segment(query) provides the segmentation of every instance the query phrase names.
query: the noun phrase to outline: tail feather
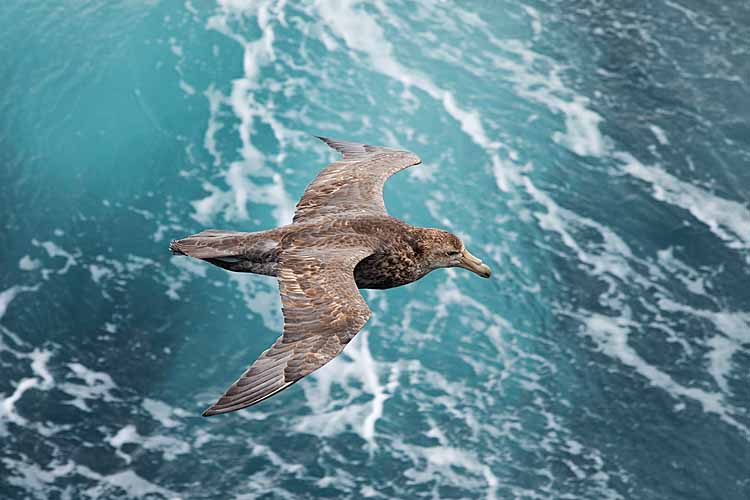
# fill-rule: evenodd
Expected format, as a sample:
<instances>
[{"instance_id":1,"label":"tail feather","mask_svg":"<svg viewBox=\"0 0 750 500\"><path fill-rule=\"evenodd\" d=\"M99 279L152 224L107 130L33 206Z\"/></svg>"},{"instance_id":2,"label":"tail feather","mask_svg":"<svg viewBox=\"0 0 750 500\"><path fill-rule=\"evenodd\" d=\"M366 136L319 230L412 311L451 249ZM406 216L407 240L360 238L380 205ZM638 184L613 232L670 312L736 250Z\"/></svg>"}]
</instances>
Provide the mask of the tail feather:
<instances>
[{"instance_id":1,"label":"tail feather","mask_svg":"<svg viewBox=\"0 0 750 500\"><path fill-rule=\"evenodd\" d=\"M179 255L185 255L196 258L203 259L237 256L241 254L243 249L243 236L248 233L232 231L226 231L209 229L183 239L170 241L169 250L174 254Z\"/></svg>"}]
</instances>

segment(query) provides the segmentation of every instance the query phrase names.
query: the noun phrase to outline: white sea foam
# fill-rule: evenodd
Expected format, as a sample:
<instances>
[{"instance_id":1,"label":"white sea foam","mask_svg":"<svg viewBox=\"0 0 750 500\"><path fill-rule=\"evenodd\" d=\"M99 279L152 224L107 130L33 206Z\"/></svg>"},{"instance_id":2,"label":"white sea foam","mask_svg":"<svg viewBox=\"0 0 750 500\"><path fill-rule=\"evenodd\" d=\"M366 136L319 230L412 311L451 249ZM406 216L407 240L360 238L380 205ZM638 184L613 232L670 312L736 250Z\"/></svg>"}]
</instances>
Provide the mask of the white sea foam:
<instances>
[{"instance_id":1,"label":"white sea foam","mask_svg":"<svg viewBox=\"0 0 750 500\"><path fill-rule=\"evenodd\" d=\"M722 395L718 393L709 392L702 389L684 386L675 381L669 374L650 364L637 353L628 343L628 338L630 327L629 323L621 318L615 318L589 312L588 317L581 318L585 326L584 333L594 340L601 352L618 360L633 369L648 380L650 384L664 390L675 398L683 397L700 404L704 411L716 415L726 423L740 430L746 438L750 438L750 430L738 421L732 414Z\"/></svg>"},{"instance_id":2,"label":"white sea foam","mask_svg":"<svg viewBox=\"0 0 750 500\"><path fill-rule=\"evenodd\" d=\"M448 315L447 308L451 305L458 305L466 310L474 309L480 312L481 316L487 323L482 325L481 329L482 335L491 340L499 355L503 356L506 352L506 344L501 334L513 331L511 324L501 316L493 312L486 306L469 295L464 293L457 284L455 274L449 273L447 278L436 291L438 303L435 308L435 315L427 330L427 334L432 334L437 320Z\"/></svg>"},{"instance_id":3,"label":"white sea foam","mask_svg":"<svg viewBox=\"0 0 750 500\"><path fill-rule=\"evenodd\" d=\"M732 357L741 347L738 343L728 338L721 336L712 336L705 344L711 349L707 355L709 366L708 371L715 380L720 389L727 394L732 394L726 377L732 368Z\"/></svg>"},{"instance_id":4,"label":"white sea foam","mask_svg":"<svg viewBox=\"0 0 750 500\"><path fill-rule=\"evenodd\" d=\"M354 8L357 2L349 0L337 0L318 3L318 10L326 27L331 29L351 49L366 54L373 69L403 84L406 88L415 87L423 91L440 104L446 112L459 124L462 131L489 154L493 166L500 177L504 178L513 176L512 167L504 163L499 152L505 146L500 142L490 138L482 122L479 112L462 106L451 92L440 87L423 74L400 63L393 54L393 47L374 17L361 8ZM508 182L503 182L500 186L508 188Z\"/></svg>"},{"instance_id":5,"label":"white sea foam","mask_svg":"<svg viewBox=\"0 0 750 500\"><path fill-rule=\"evenodd\" d=\"M188 95L194 95L196 92L194 88L186 82L184 80L180 79L179 81L179 85L182 90Z\"/></svg>"},{"instance_id":6,"label":"white sea foam","mask_svg":"<svg viewBox=\"0 0 750 500\"><path fill-rule=\"evenodd\" d=\"M529 178L524 178L524 184L529 195L546 209L545 213L537 212L533 214L538 220L541 228L558 234L565 246L574 252L579 262L583 263L590 274L600 278L608 284L608 289L600 298L601 302L619 310L623 307L625 295L618 283L634 283L646 288L656 286L648 278L633 270L629 262L637 259L623 239L608 227L593 220L579 215L558 205L549 195L537 189ZM602 243L582 246L574 235L575 229L584 229L596 231L601 238ZM639 263L656 272L655 266L641 259Z\"/></svg>"},{"instance_id":7,"label":"white sea foam","mask_svg":"<svg viewBox=\"0 0 750 500\"><path fill-rule=\"evenodd\" d=\"M80 252L78 251L71 253L67 251L52 241L39 241L35 239L32 239L32 245L43 248L49 257L54 258L61 257L66 259L66 261L62 268L55 271L58 274L65 274L73 266L77 264L76 258L80 257ZM51 271L47 270L43 270L43 277L47 280Z\"/></svg>"},{"instance_id":8,"label":"white sea foam","mask_svg":"<svg viewBox=\"0 0 750 500\"><path fill-rule=\"evenodd\" d=\"M747 206L735 201L727 200L687 182L681 180L665 171L657 166L647 166L643 164L630 154L618 152L613 155L623 163L622 167L625 172L649 184L655 198L688 211L699 221L706 225L715 235L727 243L730 248L739 249L745 252L750 249L750 210Z\"/></svg>"},{"instance_id":9,"label":"white sea foam","mask_svg":"<svg viewBox=\"0 0 750 500\"><path fill-rule=\"evenodd\" d=\"M232 273L228 278L233 282L235 287L239 292L247 309L257 315L261 318L265 327L271 330L281 331L283 325L283 321L281 313L281 305L277 281L273 278L241 273Z\"/></svg>"},{"instance_id":10,"label":"white sea foam","mask_svg":"<svg viewBox=\"0 0 750 500\"><path fill-rule=\"evenodd\" d=\"M131 443L137 443L139 437L136 429L134 425L130 424L122 428L113 436L108 440L109 444L116 449L116 454L122 458L128 464L132 462L132 457L120 449L124 444Z\"/></svg>"},{"instance_id":11,"label":"white sea foam","mask_svg":"<svg viewBox=\"0 0 750 500\"><path fill-rule=\"evenodd\" d=\"M0 292L0 322L5 315L10 304L20 293L37 291L40 285L30 286L25 286L17 285Z\"/></svg>"},{"instance_id":12,"label":"white sea foam","mask_svg":"<svg viewBox=\"0 0 750 500\"><path fill-rule=\"evenodd\" d=\"M376 431L376 424L383 414L384 403L397 388L397 384L383 385L380 380L383 372L387 371L390 382L398 376L399 366L375 362L369 349L368 340L368 330L364 329L350 342L344 353L313 374L308 382L303 386L307 400L313 411L311 415L302 416L294 426L297 431L326 436L335 435L347 429L357 432L367 444L371 451L377 448ZM334 383L346 390L346 400L342 401L331 397ZM371 398L361 403L354 403L363 394L369 394Z\"/></svg>"},{"instance_id":13,"label":"white sea foam","mask_svg":"<svg viewBox=\"0 0 750 500\"><path fill-rule=\"evenodd\" d=\"M434 482L437 477L443 477L449 484L460 485L464 488L476 491L481 484L472 480L471 476L479 477L484 480L486 492L483 497L491 500L497 498L497 488L499 481L489 466L480 462L476 457L466 450L447 446L424 447L393 442L393 447L407 456L410 462L414 465L403 471L404 476L417 484ZM470 474L469 476L457 472L460 467Z\"/></svg>"},{"instance_id":14,"label":"white sea foam","mask_svg":"<svg viewBox=\"0 0 750 500\"><path fill-rule=\"evenodd\" d=\"M174 255L171 259L171 263L182 271L190 275L206 278L208 266L204 263L196 260L183 258Z\"/></svg>"},{"instance_id":15,"label":"white sea foam","mask_svg":"<svg viewBox=\"0 0 750 500\"><path fill-rule=\"evenodd\" d=\"M211 84L204 92L204 96L208 99L209 107L209 119L204 138L204 145L206 149L213 158L213 166L216 167L220 166L222 161L221 152L217 149L216 138L216 134L224 127L219 118L219 111L223 101L223 94Z\"/></svg>"},{"instance_id":16,"label":"white sea foam","mask_svg":"<svg viewBox=\"0 0 750 500\"><path fill-rule=\"evenodd\" d=\"M142 407L165 428L173 428L179 426L180 424L179 418L187 415L187 412L179 408L175 408L161 401L149 398L145 398L142 403Z\"/></svg>"},{"instance_id":17,"label":"white sea foam","mask_svg":"<svg viewBox=\"0 0 750 500\"><path fill-rule=\"evenodd\" d=\"M41 381L38 387L44 390L48 390L53 387L54 383L53 377L47 366L48 361L51 358L52 352L47 350L35 349L27 356L32 360L31 367L33 372Z\"/></svg>"},{"instance_id":18,"label":"white sea foam","mask_svg":"<svg viewBox=\"0 0 750 500\"><path fill-rule=\"evenodd\" d=\"M694 28L705 31L705 30L712 29L707 25L699 21L700 15L694 11L676 2L669 0L665 0L665 5L681 13L690 21Z\"/></svg>"},{"instance_id":19,"label":"white sea foam","mask_svg":"<svg viewBox=\"0 0 750 500\"><path fill-rule=\"evenodd\" d=\"M40 382L37 378L25 378L19 381L13 393L9 396L3 399L0 403L0 411L2 411L2 417L23 426L26 420L15 412L15 405L25 392L34 387Z\"/></svg>"},{"instance_id":20,"label":"white sea foam","mask_svg":"<svg viewBox=\"0 0 750 500\"><path fill-rule=\"evenodd\" d=\"M53 379L46 365L51 353L45 350L35 349L30 352L23 352L10 347L4 343L0 336L0 352L5 351L20 359L30 359L32 372L37 376L23 378L17 383L13 393L7 396L0 394L0 417L19 424L23 424L27 421L15 411L15 405L26 392L33 388L48 390L53 384ZM17 285L0 292L0 321L3 319L11 303L19 293L37 291L40 285L30 286L23 286ZM16 347L29 348L21 338L0 324L0 333L12 339ZM0 435L5 432L4 425L0 424Z\"/></svg>"},{"instance_id":21,"label":"white sea foam","mask_svg":"<svg viewBox=\"0 0 750 500\"><path fill-rule=\"evenodd\" d=\"M295 424L296 431L326 436L335 435L347 429L357 432L367 444L371 452L378 448L376 428L377 422L383 416L384 403L398 389L399 364L392 364L375 361L369 347L369 330L366 326L347 346L344 353L316 371L303 386L308 404L312 410L312 414L301 417ZM346 394L345 401L332 398L334 385L344 389ZM387 307L384 296L379 296L381 303L379 309L384 311ZM369 326L377 325L377 321L374 317ZM371 396L361 402L363 394ZM385 384L381 381L384 377L387 381Z\"/></svg>"},{"instance_id":22,"label":"white sea foam","mask_svg":"<svg viewBox=\"0 0 750 500\"><path fill-rule=\"evenodd\" d=\"M101 474L86 466L78 464L71 460L63 462L53 459L43 467L31 461L22 453L19 458L7 456L1 459L4 466L10 473L5 479L7 483L21 489L34 498L48 498L52 495L70 499L71 486L58 483L59 478L83 480L86 485L93 483L95 484L81 491L75 490L76 498L89 498L93 499L106 498L124 493L128 498L156 497L172 500L178 500L182 497L178 494L140 477L132 468L110 474ZM64 455L54 443L49 441L55 453ZM119 436L123 444L129 440L125 432Z\"/></svg>"},{"instance_id":23,"label":"white sea foam","mask_svg":"<svg viewBox=\"0 0 750 500\"><path fill-rule=\"evenodd\" d=\"M89 271L91 275L91 279L97 284L99 284L103 278L108 278L112 277L114 273L111 269L95 264L91 264L89 267Z\"/></svg>"},{"instance_id":24,"label":"white sea foam","mask_svg":"<svg viewBox=\"0 0 750 500\"><path fill-rule=\"evenodd\" d=\"M528 45L518 40L498 40L490 36L492 44L521 60L517 61L509 57L500 55L494 56L495 67L507 72L507 78L514 83L515 91L519 96L545 105L551 112L564 114L566 131L553 133L553 139L580 156L603 156L608 150L608 142L598 127L603 118L597 113L589 109L590 103L589 99L572 91L563 83L560 73L563 68L559 63L530 49ZM531 68L540 67L549 68L546 73L536 72Z\"/></svg>"},{"instance_id":25,"label":"white sea foam","mask_svg":"<svg viewBox=\"0 0 750 500\"><path fill-rule=\"evenodd\" d=\"M368 341L369 331L362 333L361 349L355 354L350 352L350 355L354 354L357 364L362 367L365 374L366 386L373 396L371 406L371 410L366 417L362 424L361 435L371 446L375 446L375 425L383 412L383 405L388 396L383 387L380 383L376 366L369 349Z\"/></svg>"},{"instance_id":26,"label":"white sea foam","mask_svg":"<svg viewBox=\"0 0 750 500\"><path fill-rule=\"evenodd\" d=\"M122 490L130 498L141 498L150 495L158 495L171 500L177 500L182 498L179 494L157 485L143 478L131 469L109 474L101 474L83 465L75 465L75 473L94 481L95 485L83 491L83 495L92 499L109 498L118 489Z\"/></svg>"},{"instance_id":27,"label":"white sea foam","mask_svg":"<svg viewBox=\"0 0 750 500\"><path fill-rule=\"evenodd\" d=\"M231 163L223 176L229 190L225 191L206 181L202 187L211 194L192 203L195 210L193 217L203 224L208 224L221 212L226 220L246 220L250 217L247 208L248 202L270 205L279 226L291 222L295 203L286 192L280 175L265 165L266 158L253 144L251 139L255 120L265 121L272 129L277 140L283 145L287 132L268 112L263 105L255 101L254 95L260 84L260 70L275 59L274 44L275 39L274 22L282 16L283 3L221 0L220 10L208 20L207 27L222 33L243 46L243 77L233 80L230 95L225 95L211 85L205 93L209 101L210 115L203 143L215 161L213 165L218 166L222 160L216 142L216 134L223 126L219 121L221 106L228 106L240 121L237 129L241 145L239 151L242 158ZM247 40L243 32L235 31L232 27L232 20L246 19L254 14L261 36L255 40ZM252 182L257 177L264 182Z\"/></svg>"},{"instance_id":28,"label":"white sea foam","mask_svg":"<svg viewBox=\"0 0 750 500\"><path fill-rule=\"evenodd\" d=\"M629 248L611 229L559 206L547 195L537 189L529 178L523 178L524 184L531 197L547 209L546 213L535 213L542 228L559 234L564 244L574 251L579 261L591 266L587 271L609 283L609 288L601 298L604 303L621 310L626 296L618 283L636 283L645 288L664 289L632 269L629 262L636 260ZM616 152L612 154L625 164L625 171L654 185L656 197L683 207L709 226L713 232L736 246L747 247L747 240L740 239L739 235L750 234L750 226L741 217L750 218L747 208L734 202L720 199L701 189L681 181L657 168L645 167L628 154ZM627 341L628 326L627 309L624 309L624 317L610 318L593 314L587 321L589 335L596 340L602 352L616 358L648 379L651 384L665 390L674 396L688 398L700 403L705 412L717 414L723 420L748 435L748 429L738 422L721 394L681 385L667 374L644 360ZM709 355L709 371L722 389L728 389L725 376L731 368L731 357L740 348L737 339L711 339L708 344L712 349ZM604 243L598 250L583 247L572 232L577 227L593 228L603 237ZM683 281L694 294L706 292L702 282L696 273L683 273ZM672 341L678 341L688 352L692 352L688 344L673 332L668 332ZM647 266L654 277L660 272L651 264L639 258L639 263ZM666 255L661 255L660 260L669 262L673 266L681 266ZM659 307L664 309L664 301L660 301ZM712 321L719 321L719 317L713 316ZM615 277L618 281L613 281L608 275ZM731 327L731 331L740 331Z\"/></svg>"},{"instance_id":29,"label":"white sea foam","mask_svg":"<svg viewBox=\"0 0 750 500\"><path fill-rule=\"evenodd\" d=\"M612 151L610 139L600 133L601 117L589 108L589 100L566 88L559 75L562 68L555 62L530 50L527 45L517 41L494 41L497 46L519 57L522 63L500 55L496 59L496 67L507 71L520 96L543 104L553 111L565 115L566 131L553 134L555 140L577 154L598 157L610 154L624 164L624 171L651 184L655 198L686 209L732 247L745 250L750 248L750 211L742 204L723 199L707 191L680 180L657 167L646 167L626 153ZM542 228L559 234L564 244L573 250L580 261L591 266L587 271L610 284L602 300L613 307L624 305L625 295L622 284L635 282L644 287L650 287L650 280L631 268L630 261L646 264L654 277L659 271L644 260L635 258L623 240L609 228L557 205L549 195L538 190L530 179L509 168L495 167L495 174L500 190L507 191L508 185L522 183L529 194L546 209L546 213L535 213ZM721 395L683 386L655 367L645 362L627 342L627 329L609 329L606 337L598 337L603 351L619 359L649 379L651 383L677 396L691 398L701 403L705 411L717 414L724 420L747 433L747 429L737 422ZM725 393L728 389L726 375L731 368L731 359L741 344L732 338L714 337L709 340L709 371ZM701 276L682 264L678 277L692 293L705 295L705 285ZM604 237L604 244L595 249L580 242L575 234L576 228L592 228ZM664 325L656 325L668 329L669 340L679 342L688 353L692 351L687 342ZM663 130L654 125L649 127L661 145L670 144ZM669 261L671 265L680 266L663 255L660 261ZM629 321L625 317L612 320L614 325L618 321ZM538 67L548 67L547 73L539 72Z\"/></svg>"},{"instance_id":30,"label":"white sea foam","mask_svg":"<svg viewBox=\"0 0 750 500\"><path fill-rule=\"evenodd\" d=\"M618 469L615 464L607 464L601 452L596 449L577 440L576 435L570 429L566 428L560 417L546 409L546 403L540 398L536 398L534 404L547 421L546 427L548 431L539 443L540 447L548 454L559 458L580 481L585 481L593 491L592 496L598 498L614 500L622 500L623 498L611 484L612 475L613 471L622 481L627 482L632 480L623 469ZM541 498L549 498L551 491L542 486L539 491L545 493ZM550 482L554 480L556 475L546 470Z\"/></svg>"},{"instance_id":31,"label":"white sea foam","mask_svg":"<svg viewBox=\"0 0 750 500\"><path fill-rule=\"evenodd\" d=\"M24 255L19 262L19 269L25 271L32 271L38 269L41 265L41 261L34 259L27 255Z\"/></svg>"},{"instance_id":32,"label":"white sea foam","mask_svg":"<svg viewBox=\"0 0 750 500\"><path fill-rule=\"evenodd\" d=\"M522 5L522 8L531 19L531 25L534 36L536 37L541 34L542 29L541 18L538 10L530 6L526 5Z\"/></svg>"},{"instance_id":33,"label":"white sea foam","mask_svg":"<svg viewBox=\"0 0 750 500\"><path fill-rule=\"evenodd\" d=\"M659 301L659 306L662 310L695 316L709 321L720 334L710 337L705 344L711 349L707 354L708 370L721 390L728 395L732 395L727 379L733 367L732 358L736 353L750 345L750 313L723 311L711 311L699 309L678 303L670 299L663 297Z\"/></svg>"},{"instance_id":34,"label":"white sea foam","mask_svg":"<svg viewBox=\"0 0 750 500\"><path fill-rule=\"evenodd\" d=\"M580 96L575 96L571 102L561 101L558 104L559 109L565 116L566 133L555 132L553 139L562 144L575 153L581 156L601 156L605 150L605 144L599 129L599 124L602 119L600 115L588 109L589 100Z\"/></svg>"},{"instance_id":35,"label":"white sea foam","mask_svg":"<svg viewBox=\"0 0 750 500\"><path fill-rule=\"evenodd\" d=\"M68 363L68 367L71 373L66 377L66 381L57 384L58 388L73 398L64 403L72 405L84 411L91 411L87 403L88 400L94 400L108 402L116 401L117 399L111 392L117 387L109 374L92 370L79 363ZM72 379L83 380L83 384L69 381Z\"/></svg>"},{"instance_id":36,"label":"white sea foam","mask_svg":"<svg viewBox=\"0 0 750 500\"><path fill-rule=\"evenodd\" d=\"M27 358L31 360L31 369L35 376L24 378L18 382L13 393L0 401L0 415L4 418L21 425L26 424L26 419L18 414L15 410L15 405L29 389L48 390L54 386L54 380L47 367L47 363L51 355L51 351L36 349L27 354L17 353L15 354L22 358Z\"/></svg>"},{"instance_id":37,"label":"white sea foam","mask_svg":"<svg viewBox=\"0 0 750 500\"><path fill-rule=\"evenodd\" d=\"M660 127L652 124L648 126L657 139L658 143L662 145L669 145L669 141L664 130Z\"/></svg>"},{"instance_id":38,"label":"white sea foam","mask_svg":"<svg viewBox=\"0 0 750 500\"><path fill-rule=\"evenodd\" d=\"M108 440L109 444L117 450L117 454L130 463L133 458L122 450L122 446L129 443L136 444L143 447L143 449L161 453L164 460L171 461L179 456L190 452L191 448L188 443L174 437L161 434L157 434L146 436L139 434L136 428L133 424L129 424L122 428L113 436Z\"/></svg>"},{"instance_id":39,"label":"white sea foam","mask_svg":"<svg viewBox=\"0 0 750 500\"><path fill-rule=\"evenodd\" d=\"M7 470L11 471L11 474L3 478L9 484L17 487L27 492L33 492L34 498L45 499L50 497L50 492L49 485L53 484L59 477L63 477L69 475L74 469L74 464L71 460L61 464L53 459L44 469L35 463L30 462L24 459L18 460L7 456L1 459ZM61 498L65 498L64 494Z\"/></svg>"},{"instance_id":40,"label":"white sea foam","mask_svg":"<svg viewBox=\"0 0 750 500\"><path fill-rule=\"evenodd\" d=\"M671 272L673 277L682 282L685 286L687 290L694 294L704 296L707 294L705 277L697 271L674 256L674 248L671 247L657 252L659 263L666 269Z\"/></svg>"}]
</instances>

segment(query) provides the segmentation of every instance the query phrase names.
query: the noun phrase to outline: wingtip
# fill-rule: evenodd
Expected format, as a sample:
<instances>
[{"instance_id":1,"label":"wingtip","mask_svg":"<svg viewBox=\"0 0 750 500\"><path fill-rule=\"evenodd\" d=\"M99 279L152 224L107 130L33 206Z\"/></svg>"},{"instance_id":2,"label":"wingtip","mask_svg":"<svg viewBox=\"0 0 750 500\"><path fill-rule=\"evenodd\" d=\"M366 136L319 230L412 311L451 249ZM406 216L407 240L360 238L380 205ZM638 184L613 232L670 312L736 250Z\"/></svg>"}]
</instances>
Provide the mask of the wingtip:
<instances>
[{"instance_id":1,"label":"wingtip","mask_svg":"<svg viewBox=\"0 0 750 500\"><path fill-rule=\"evenodd\" d=\"M210 407L203 411L201 415L204 417L208 417L213 416L219 413L212 408L214 407Z\"/></svg>"},{"instance_id":2,"label":"wingtip","mask_svg":"<svg viewBox=\"0 0 750 500\"><path fill-rule=\"evenodd\" d=\"M356 158L382 148L360 143L342 140L329 137L315 135L313 136L324 142L329 147L337 151L343 155L345 159Z\"/></svg>"},{"instance_id":3,"label":"wingtip","mask_svg":"<svg viewBox=\"0 0 750 500\"><path fill-rule=\"evenodd\" d=\"M318 139L328 145L331 145L335 140L331 138L323 136L315 135L312 136Z\"/></svg>"},{"instance_id":4,"label":"wingtip","mask_svg":"<svg viewBox=\"0 0 750 500\"><path fill-rule=\"evenodd\" d=\"M421 164L421 159L415 154L409 151L383 146L379 146L363 143L354 142L323 136L313 134L314 137L324 142L329 147L337 151L343 155L344 159L356 159L373 153L382 152L394 152L407 153L414 156L414 164Z\"/></svg>"}]
</instances>

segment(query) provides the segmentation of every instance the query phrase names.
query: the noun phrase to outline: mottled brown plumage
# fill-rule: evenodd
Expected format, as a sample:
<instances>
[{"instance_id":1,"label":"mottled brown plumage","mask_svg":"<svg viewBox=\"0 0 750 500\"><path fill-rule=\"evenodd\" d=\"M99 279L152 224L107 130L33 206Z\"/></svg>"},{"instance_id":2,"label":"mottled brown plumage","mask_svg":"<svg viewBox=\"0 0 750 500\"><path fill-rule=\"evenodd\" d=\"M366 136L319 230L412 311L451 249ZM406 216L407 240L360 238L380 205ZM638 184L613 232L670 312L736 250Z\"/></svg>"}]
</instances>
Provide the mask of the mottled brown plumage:
<instances>
[{"instance_id":1,"label":"mottled brown plumage","mask_svg":"<svg viewBox=\"0 0 750 500\"><path fill-rule=\"evenodd\" d=\"M420 163L420 159L412 153L388 148L352 143L320 137L326 144L343 154L343 158L327 166L306 189L297 206L292 224L271 230L253 233L207 230L169 244L173 253L198 258L228 270L274 276L278 278L284 321L283 333L203 415L207 416L234 411L257 403L274 395L325 364L339 354L370 317L370 310L358 290L362 288L386 289L408 284L441 267L464 267L484 277L490 277L490 269L465 249L459 238L443 230L415 227L387 215L381 191L388 177L398 171Z\"/></svg>"}]
</instances>

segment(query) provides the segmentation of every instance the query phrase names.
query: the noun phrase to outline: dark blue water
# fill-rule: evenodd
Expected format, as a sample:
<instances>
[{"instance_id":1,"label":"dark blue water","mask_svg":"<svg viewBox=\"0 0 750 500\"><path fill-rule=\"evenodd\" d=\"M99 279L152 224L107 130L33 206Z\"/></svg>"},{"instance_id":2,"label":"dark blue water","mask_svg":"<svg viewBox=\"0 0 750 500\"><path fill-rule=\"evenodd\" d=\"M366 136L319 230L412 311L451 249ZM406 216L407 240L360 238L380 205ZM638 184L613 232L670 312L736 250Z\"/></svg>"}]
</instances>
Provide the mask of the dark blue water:
<instances>
[{"instance_id":1,"label":"dark blue water","mask_svg":"<svg viewBox=\"0 0 750 500\"><path fill-rule=\"evenodd\" d=\"M750 499L750 18L748 3L676 0L651 2L395 2L113 1L11 2L0 4L0 228L0 496L4 498L260 498ZM374 316L341 357L290 389L252 409L209 419L198 416L279 334L281 323L276 283L270 278L233 274L167 253L168 240L211 227L252 231L287 223L306 184L334 155L310 134L402 147L419 153L425 164L393 177L384 190L389 211L415 225L449 228L496 271L490 282L460 270L443 270L401 289L365 293Z\"/></svg>"}]
</instances>

